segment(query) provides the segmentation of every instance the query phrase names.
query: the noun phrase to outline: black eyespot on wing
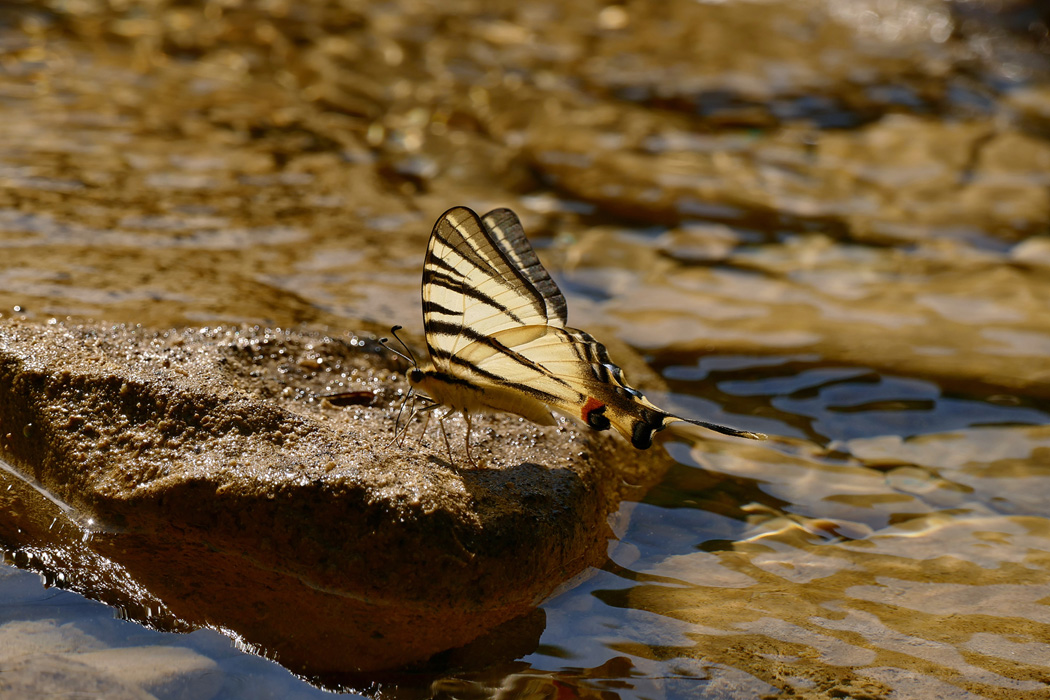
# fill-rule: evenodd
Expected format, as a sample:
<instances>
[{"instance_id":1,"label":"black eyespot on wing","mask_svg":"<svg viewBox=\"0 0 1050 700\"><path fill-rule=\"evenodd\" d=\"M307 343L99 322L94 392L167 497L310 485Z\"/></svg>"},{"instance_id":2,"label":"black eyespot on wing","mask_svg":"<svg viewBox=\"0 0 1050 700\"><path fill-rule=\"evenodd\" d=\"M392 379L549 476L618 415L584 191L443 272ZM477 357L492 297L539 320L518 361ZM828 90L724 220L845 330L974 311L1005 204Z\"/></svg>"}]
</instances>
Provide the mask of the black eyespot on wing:
<instances>
[{"instance_id":1,"label":"black eyespot on wing","mask_svg":"<svg viewBox=\"0 0 1050 700\"><path fill-rule=\"evenodd\" d=\"M604 404L587 412L587 423L591 428L600 431L608 430L611 426L609 418L605 415L606 407Z\"/></svg>"},{"instance_id":2,"label":"black eyespot on wing","mask_svg":"<svg viewBox=\"0 0 1050 700\"><path fill-rule=\"evenodd\" d=\"M655 430L648 424L639 420L634 426L632 437L632 444L635 448L644 450L651 446L653 437Z\"/></svg>"},{"instance_id":3,"label":"black eyespot on wing","mask_svg":"<svg viewBox=\"0 0 1050 700\"><path fill-rule=\"evenodd\" d=\"M648 449L652 444L654 434L665 427L665 420L668 415L647 410L642 413L642 417L635 421L632 431L632 437L631 441L633 446L638 449Z\"/></svg>"}]
</instances>

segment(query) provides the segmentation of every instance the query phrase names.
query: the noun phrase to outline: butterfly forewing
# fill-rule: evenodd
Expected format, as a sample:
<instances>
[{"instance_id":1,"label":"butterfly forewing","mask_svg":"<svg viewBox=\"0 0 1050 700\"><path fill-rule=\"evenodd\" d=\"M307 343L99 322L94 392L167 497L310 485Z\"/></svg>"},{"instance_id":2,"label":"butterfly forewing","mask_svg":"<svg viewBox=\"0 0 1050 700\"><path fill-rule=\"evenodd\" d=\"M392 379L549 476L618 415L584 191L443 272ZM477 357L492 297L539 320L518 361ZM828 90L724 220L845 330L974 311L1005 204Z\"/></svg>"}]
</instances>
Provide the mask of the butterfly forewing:
<instances>
[{"instance_id":1,"label":"butterfly forewing","mask_svg":"<svg viewBox=\"0 0 1050 700\"><path fill-rule=\"evenodd\" d=\"M564 315L564 299L532 253L533 266L543 273L519 269L517 261L528 258L515 250L516 241L524 239L524 234L514 232L513 225L520 231L520 224L511 213L511 219L491 211L493 226L501 233L495 234L469 209L458 207L447 211L438 221L432 234L424 267L423 294L424 326L432 359L440 369L466 345L480 337L524 325L546 325L551 315L547 301ZM544 291L537 288L532 279L541 281ZM504 221L510 228L503 229Z\"/></svg>"}]
</instances>

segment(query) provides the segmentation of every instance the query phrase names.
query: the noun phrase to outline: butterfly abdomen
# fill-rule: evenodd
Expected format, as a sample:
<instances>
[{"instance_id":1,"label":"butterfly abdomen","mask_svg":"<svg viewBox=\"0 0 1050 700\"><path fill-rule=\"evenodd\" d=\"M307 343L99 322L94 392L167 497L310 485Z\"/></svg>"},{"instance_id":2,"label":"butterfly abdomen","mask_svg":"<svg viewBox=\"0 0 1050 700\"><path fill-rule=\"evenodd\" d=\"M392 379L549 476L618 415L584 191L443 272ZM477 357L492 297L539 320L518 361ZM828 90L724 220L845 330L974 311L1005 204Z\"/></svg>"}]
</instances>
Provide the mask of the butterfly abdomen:
<instances>
[{"instance_id":1,"label":"butterfly abdomen","mask_svg":"<svg viewBox=\"0 0 1050 700\"><path fill-rule=\"evenodd\" d=\"M448 407L452 410L473 414L488 412L506 412L516 414L540 425L553 425L555 422L544 402L522 391L513 391L494 385L482 387L467 379L434 369L420 369L416 368L408 372L408 378L413 387L431 398L435 402Z\"/></svg>"}]
</instances>

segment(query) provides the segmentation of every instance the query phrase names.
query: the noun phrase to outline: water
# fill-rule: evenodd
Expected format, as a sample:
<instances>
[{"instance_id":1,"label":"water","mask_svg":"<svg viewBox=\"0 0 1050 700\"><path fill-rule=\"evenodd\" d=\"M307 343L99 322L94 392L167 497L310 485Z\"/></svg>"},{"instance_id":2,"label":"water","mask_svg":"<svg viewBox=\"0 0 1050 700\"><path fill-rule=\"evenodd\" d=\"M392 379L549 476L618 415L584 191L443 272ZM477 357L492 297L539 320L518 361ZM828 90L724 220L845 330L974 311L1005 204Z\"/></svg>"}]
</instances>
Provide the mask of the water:
<instances>
[{"instance_id":1,"label":"water","mask_svg":"<svg viewBox=\"0 0 1050 700\"><path fill-rule=\"evenodd\" d=\"M715 439L664 444L676 463L660 484L620 510L605 565L544 603L523 624L538 642L504 651L505 663L479 669L452 654L414 673L303 680L214 629L189 630L157 609L124 611L121 600L93 601L90 582L56 576L78 553L34 548L18 541L19 487L5 474L4 563L0 577L0 694L85 693L108 697L316 697L336 692L388 698L547 697L659 698L844 697L1044 698L1050 695L1050 520L1050 244L1049 240L1050 92L1045 11L1038 3L838 2L668 2L655 9L585 2L473 7L413 2L357 6L321 1L265 5L154 3L148 11L101 2L0 7L0 310L5 317L130 323L159 328L227 323L382 332L395 323L419 329L419 268L433 218L452 205L513 208L568 299L571 325L632 345L669 386L651 398L684 414L768 433L764 444Z\"/></svg>"}]
</instances>

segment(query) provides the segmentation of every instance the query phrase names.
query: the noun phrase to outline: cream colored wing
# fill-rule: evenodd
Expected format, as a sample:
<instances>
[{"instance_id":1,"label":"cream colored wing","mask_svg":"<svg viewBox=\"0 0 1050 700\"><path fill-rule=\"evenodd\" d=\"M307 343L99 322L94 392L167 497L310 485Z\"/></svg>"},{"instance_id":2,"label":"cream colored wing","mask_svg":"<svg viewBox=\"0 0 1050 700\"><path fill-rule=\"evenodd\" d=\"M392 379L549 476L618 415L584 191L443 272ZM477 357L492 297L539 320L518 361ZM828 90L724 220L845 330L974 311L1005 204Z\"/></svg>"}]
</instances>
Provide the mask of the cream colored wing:
<instances>
[{"instance_id":1,"label":"cream colored wing","mask_svg":"<svg viewBox=\"0 0 1050 700\"><path fill-rule=\"evenodd\" d=\"M526 238L517 217L508 210L494 210L481 219L472 210L457 206L440 217L433 230L425 259L422 290L425 337L432 360L438 370L456 372L451 361L465 346L502 331L528 326L564 325L565 301L560 291L540 264Z\"/></svg>"},{"instance_id":2,"label":"cream colored wing","mask_svg":"<svg viewBox=\"0 0 1050 700\"><path fill-rule=\"evenodd\" d=\"M577 329L535 326L526 326L499 332L478 340L459 351L454 360L464 379L478 386L498 388L503 391L517 392L581 420L596 430L614 428L637 448L646 450L652 443L653 435L675 421L684 421L733 436L759 438L758 434L738 430L715 424L684 419L659 409L640 392L627 384L619 367L612 362L604 346L588 334ZM490 404L492 408L516 412L512 407Z\"/></svg>"}]
</instances>

